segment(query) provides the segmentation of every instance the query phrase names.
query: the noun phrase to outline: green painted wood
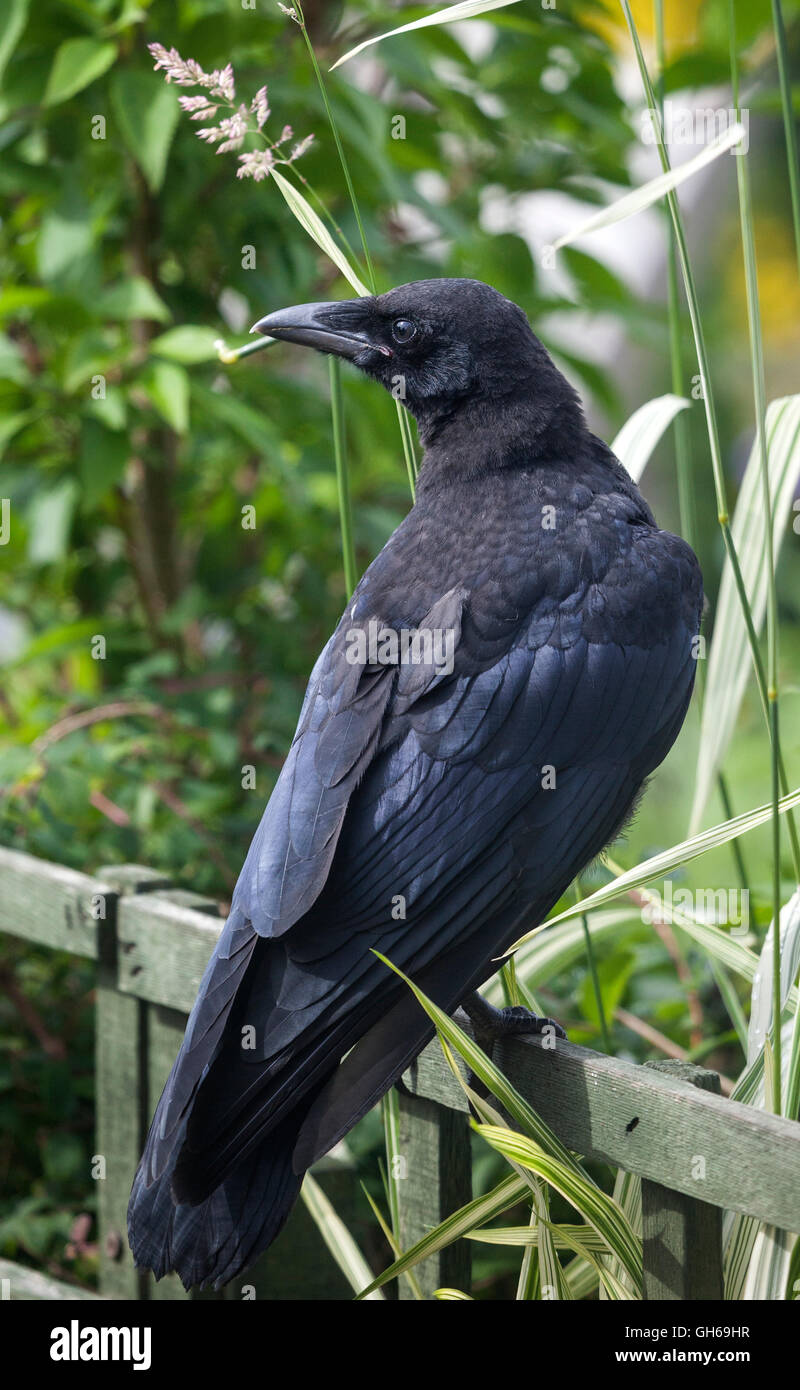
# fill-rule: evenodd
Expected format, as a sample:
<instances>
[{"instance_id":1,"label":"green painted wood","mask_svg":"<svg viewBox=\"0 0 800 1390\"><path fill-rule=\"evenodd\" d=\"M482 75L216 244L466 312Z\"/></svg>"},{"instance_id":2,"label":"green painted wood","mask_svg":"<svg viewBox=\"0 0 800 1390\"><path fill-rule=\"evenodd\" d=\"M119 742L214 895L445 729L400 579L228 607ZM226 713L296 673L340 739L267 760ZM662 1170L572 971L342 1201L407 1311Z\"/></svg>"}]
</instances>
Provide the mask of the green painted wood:
<instances>
[{"instance_id":1,"label":"green painted wood","mask_svg":"<svg viewBox=\"0 0 800 1390\"><path fill-rule=\"evenodd\" d=\"M118 893L125 896L153 892L160 889L167 891L172 890L172 880L157 870L139 864L112 864L101 868L101 874L104 879L113 885Z\"/></svg>"},{"instance_id":2,"label":"green painted wood","mask_svg":"<svg viewBox=\"0 0 800 1390\"><path fill-rule=\"evenodd\" d=\"M187 1012L220 929L215 902L170 887L163 875L144 866L113 866L96 878L0 847L0 931L98 960L97 1021L97 1155L105 1160L106 1176L98 1179L102 1288L113 1297L140 1297L143 1285L131 1264L123 1234L128 1194L152 1106L179 1044ZM741 1105L690 1084L674 1067L638 1067L560 1042L551 1050L539 1039L518 1038L498 1044L495 1060L571 1149L638 1174L651 1189L652 1241L659 1241L682 1272L684 1293L675 1293L677 1275L654 1265L651 1278L672 1297L713 1297L716 1259L692 1283L682 1242L696 1241L701 1222L702 1250L716 1243L713 1208L726 1207L789 1231L800 1229L800 1124ZM465 1199L466 1103L436 1044L432 1044L405 1077L403 1146L412 1163L406 1204L407 1241ZM271 1298L309 1278L300 1259L297 1275L273 1275ZM465 1274L440 1267L425 1287L466 1282ZM705 1179L693 1175L698 1157L705 1161Z\"/></svg>"},{"instance_id":3,"label":"green painted wood","mask_svg":"<svg viewBox=\"0 0 800 1390\"><path fill-rule=\"evenodd\" d=\"M128 1246L126 1232L126 1213L131 1184L142 1146L142 1124L140 1099L143 1087L141 1044L143 1006L136 999L120 995L115 988L113 969L101 964L96 999L96 1153L93 1160L104 1165L104 1176L98 1180L98 1234L100 1250L100 1288L109 1297L134 1299L140 1297L140 1283Z\"/></svg>"},{"instance_id":4,"label":"green painted wood","mask_svg":"<svg viewBox=\"0 0 800 1390\"><path fill-rule=\"evenodd\" d=\"M228 1286L225 1292L228 1299L240 1300L307 1302L330 1301L352 1301L355 1295L326 1246L317 1226L302 1200L298 1200L284 1228L266 1254ZM376 1224L360 1188L353 1164L331 1156L315 1165L313 1172L334 1208L366 1255L368 1249L365 1237L376 1238ZM377 1273L386 1258L385 1246L373 1264Z\"/></svg>"},{"instance_id":5,"label":"green painted wood","mask_svg":"<svg viewBox=\"0 0 800 1390\"><path fill-rule=\"evenodd\" d=\"M119 1299L137 1299L145 1295L144 1277L135 1269L127 1240L126 1214L131 1185L144 1142L148 1100L146 1065L146 1006L138 999L121 993L117 987L120 958L118 946L120 908L125 901L167 884L163 876L140 866L109 866L103 870L103 878L117 893L112 930L102 937L96 996L96 1157L103 1162L105 1175L98 1185L98 1216L100 1259L100 1288L104 1295Z\"/></svg>"},{"instance_id":6,"label":"green painted wood","mask_svg":"<svg viewBox=\"0 0 800 1390\"><path fill-rule=\"evenodd\" d=\"M5 1259L0 1259L0 1300L37 1301L78 1300L101 1301L100 1296L93 1292L50 1277Z\"/></svg>"},{"instance_id":7,"label":"green painted wood","mask_svg":"<svg viewBox=\"0 0 800 1390\"><path fill-rule=\"evenodd\" d=\"M521 1037L500 1041L493 1056L499 1067L570 1149L696 1197L697 1184L691 1173L695 1154L707 1155L704 1200L723 1208L745 1212L787 1231L800 1231L800 1124L701 1090L662 1072L598 1054L563 1041L548 1049L541 1038ZM451 1074L437 1043L432 1043L404 1078L405 1084L416 1094L457 1110L467 1109L463 1093ZM460 1013L457 1022L469 1032L468 1020Z\"/></svg>"},{"instance_id":8,"label":"green painted wood","mask_svg":"<svg viewBox=\"0 0 800 1390\"><path fill-rule=\"evenodd\" d=\"M719 1301L724 1297L722 1245L722 1209L694 1196L690 1196L659 1183L644 1179L642 1183L643 1295L646 1300ZM683 1062L669 1060L646 1064L653 1070L708 1093L720 1095L720 1079L716 1073ZM692 1163L697 1193L703 1192L709 1158L702 1144Z\"/></svg>"},{"instance_id":9,"label":"green painted wood","mask_svg":"<svg viewBox=\"0 0 800 1390\"><path fill-rule=\"evenodd\" d=\"M99 939L108 919L110 908L107 898L112 895L109 883L66 867L44 861L28 854L0 847L0 931L46 946L69 951L80 956L97 959L99 955Z\"/></svg>"},{"instance_id":10,"label":"green painted wood","mask_svg":"<svg viewBox=\"0 0 800 1390\"><path fill-rule=\"evenodd\" d=\"M126 897L120 902L119 923L119 990L148 1001L189 1012L194 1002L200 981L223 924L222 920L170 901L158 893Z\"/></svg>"},{"instance_id":11,"label":"green painted wood","mask_svg":"<svg viewBox=\"0 0 800 1390\"><path fill-rule=\"evenodd\" d=\"M158 901L166 901L180 907L196 911L221 921L223 916L219 903L215 899L191 890L179 889L175 888L166 890L160 888L156 890Z\"/></svg>"},{"instance_id":12,"label":"green painted wood","mask_svg":"<svg viewBox=\"0 0 800 1390\"><path fill-rule=\"evenodd\" d=\"M393 1173L398 1184L401 1250L407 1249L446 1217L472 1199L470 1136L467 1116L411 1094L401 1087L398 1091L399 1107L398 1153L392 1156ZM460 1240L422 1261L414 1270L423 1293L429 1299L439 1287L456 1287L468 1293L471 1279L471 1253L469 1241ZM402 1300L414 1299L408 1280L401 1279L398 1284L398 1297Z\"/></svg>"}]
</instances>

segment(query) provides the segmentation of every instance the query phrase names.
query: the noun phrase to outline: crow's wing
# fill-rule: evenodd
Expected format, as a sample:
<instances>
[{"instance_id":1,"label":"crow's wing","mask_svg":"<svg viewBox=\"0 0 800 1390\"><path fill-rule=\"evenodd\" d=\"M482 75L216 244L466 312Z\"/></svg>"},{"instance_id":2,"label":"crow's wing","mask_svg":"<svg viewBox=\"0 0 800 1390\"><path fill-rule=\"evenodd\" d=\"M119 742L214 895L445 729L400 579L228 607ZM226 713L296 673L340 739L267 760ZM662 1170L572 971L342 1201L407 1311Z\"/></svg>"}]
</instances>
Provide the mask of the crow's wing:
<instances>
[{"instance_id":1,"label":"crow's wing","mask_svg":"<svg viewBox=\"0 0 800 1390\"><path fill-rule=\"evenodd\" d=\"M261 937L279 937L310 909L327 878L351 795L378 748L386 708L394 692L407 703L438 686L444 678L432 659L398 670L385 665L366 666L353 659L359 652L351 634L369 631L370 618L355 621L346 613L313 669L292 747L257 831L237 883L233 902ZM442 596L424 617L420 627L448 627L458 641L464 592L455 588ZM377 614L372 618L377 628L382 625Z\"/></svg>"},{"instance_id":2,"label":"crow's wing","mask_svg":"<svg viewBox=\"0 0 800 1390\"><path fill-rule=\"evenodd\" d=\"M398 679L397 669L386 665L368 666L349 660L351 631L369 628L369 616L356 621L346 613L312 670L293 743L255 835L235 888L231 911L201 981L182 1045L154 1116L142 1160L142 1172L148 1185L165 1171L200 1080L218 1048L234 1002L250 967L260 938L282 938L315 901L326 881L352 793L378 747L386 709ZM455 588L439 598L423 621L450 628L458 639L464 594ZM443 677L436 666L422 664L412 675L415 690L434 689Z\"/></svg>"},{"instance_id":3,"label":"crow's wing","mask_svg":"<svg viewBox=\"0 0 800 1390\"><path fill-rule=\"evenodd\" d=\"M452 677L416 672L402 690L403 669L346 670L342 624L314 672L295 743L245 865L229 921L206 973L180 1055L163 1095L143 1161L152 1178L181 1150L175 1186L185 1200L199 1201L313 1088L325 1085L312 1110L297 1156L319 1152L363 1112L426 1040L428 1021L372 952L379 949L449 1007L492 972L491 958L515 937L521 901L538 921L573 876L614 835L643 779L664 756L681 724L694 674L691 644L699 618L699 587L682 544L665 537L658 557L643 543L637 569L630 557L622 583L580 606L573 601L525 616L506 640L506 651L484 671L459 672L459 653L469 647L469 633L462 636ZM435 618L461 620L465 595L450 591ZM366 1039L333 1078L339 1059L383 1018L377 1044ZM242 1028L252 1029L253 1046L241 1047ZM617 642L633 628L640 641Z\"/></svg>"},{"instance_id":4,"label":"crow's wing","mask_svg":"<svg viewBox=\"0 0 800 1390\"><path fill-rule=\"evenodd\" d=\"M148 1158L156 1173L182 1130L177 1189L190 1201L201 1200L310 1090L323 1082L370 1027L397 1009L382 1035L390 1049L355 1052L316 1103L304 1142L314 1151L357 1118L425 1039L429 1026L419 1010L401 1002L404 990L371 951L377 948L449 1006L493 970L492 958L513 939L521 900L538 920L574 875L615 833L644 777L660 762L680 727L693 679L692 643L700 600L648 584L626 580L625 605L658 601L660 621L636 623L637 631L662 636L650 646L614 642L618 594L606 592L601 630L597 604L578 613L573 604L521 624L505 654L484 671L419 682L402 713L397 670L368 671L344 693L340 677L326 695L325 677L337 655L330 652L310 694L290 770L290 783L267 813L282 851L260 829L243 873L243 886L189 1024L188 1035L159 1111L158 1140ZM285 905L286 825L294 848L292 920L274 914ZM233 942L254 916L243 973L232 972ZM331 726L318 712L329 698L344 734L321 741ZM322 849L302 841L310 816ZM282 930L266 941L256 938L277 921ZM253 1029L253 1046L242 1049L242 1027ZM270 904L268 922L260 911L261 893ZM315 784L310 796L300 774Z\"/></svg>"}]
</instances>

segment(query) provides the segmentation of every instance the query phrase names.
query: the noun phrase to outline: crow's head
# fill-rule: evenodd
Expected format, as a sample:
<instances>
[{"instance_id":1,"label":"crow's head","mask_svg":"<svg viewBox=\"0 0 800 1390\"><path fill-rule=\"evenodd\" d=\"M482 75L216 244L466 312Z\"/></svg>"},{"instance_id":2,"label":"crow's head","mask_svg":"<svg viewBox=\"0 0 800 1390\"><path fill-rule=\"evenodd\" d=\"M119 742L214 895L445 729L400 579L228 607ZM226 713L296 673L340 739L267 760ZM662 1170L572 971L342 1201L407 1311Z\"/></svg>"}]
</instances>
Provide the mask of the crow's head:
<instances>
[{"instance_id":1,"label":"crow's head","mask_svg":"<svg viewBox=\"0 0 800 1390\"><path fill-rule=\"evenodd\" d=\"M281 310L260 320L251 331L308 346L349 359L364 372L378 380L418 418L423 434L434 430L440 422L464 411L486 415L504 402L526 400L540 410L560 400L575 407L576 396L531 330L523 310L481 281L462 279L434 279L409 283L378 296L334 302L312 303Z\"/></svg>"}]
</instances>

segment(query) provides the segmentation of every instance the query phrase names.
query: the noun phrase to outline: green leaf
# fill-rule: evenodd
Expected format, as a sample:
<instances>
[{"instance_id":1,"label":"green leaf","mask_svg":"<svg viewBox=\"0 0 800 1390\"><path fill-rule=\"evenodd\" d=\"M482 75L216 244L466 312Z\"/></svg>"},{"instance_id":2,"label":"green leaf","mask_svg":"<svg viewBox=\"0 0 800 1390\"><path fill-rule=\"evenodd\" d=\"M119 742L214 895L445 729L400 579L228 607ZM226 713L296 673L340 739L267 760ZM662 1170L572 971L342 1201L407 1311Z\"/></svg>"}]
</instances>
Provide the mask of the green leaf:
<instances>
[{"instance_id":1,"label":"green leaf","mask_svg":"<svg viewBox=\"0 0 800 1390\"><path fill-rule=\"evenodd\" d=\"M177 434L184 434L188 431L189 421L189 378L184 368L175 364L164 362L156 362L139 381L154 407Z\"/></svg>"},{"instance_id":2,"label":"green leaf","mask_svg":"<svg viewBox=\"0 0 800 1390\"><path fill-rule=\"evenodd\" d=\"M12 317L18 313L20 309L31 309L35 310L53 299L52 291L39 286L20 285L10 285L0 290L0 319Z\"/></svg>"},{"instance_id":3,"label":"green leaf","mask_svg":"<svg viewBox=\"0 0 800 1390\"><path fill-rule=\"evenodd\" d=\"M569 1288L572 1299L578 1301L590 1298L597 1289L599 1281L597 1269L581 1256L577 1256L566 1265L564 1270L565 1280Z\"/></svg>"},{"instance_id":4,"label":"green leaf","mask_svg":"<svg viewBox=\"0 0 800 1390\"><path fill-rule=\"evenodd\" d=\"M730 561L726 558L719 590L703 702L694 798L689 830L697 830L731 737L747 682L752 670L747 633ZM772 532L773 560L776 565L784 538L790 531L789 523L800 464L800 394L773 401L766 412L767 454L772 506ZM741 486L731 526L731 535L739 560L755 630L758 634L764 622L767 598L767 578L764 565L765 529L760 452L756 441L751 452Z\"/></svg>"},{"instance_id":5,"label":"green leaf","mask_svg":"<svg viewBox=\"0 0 800 1390\"><path fill-rule=\"evenodd\" d=\"M217 359L217 343L219 335L206 326L190 325L181 325L168 331L152 341L150 346L152 354L185 364L193 364Z\"/></svg>"},{"instance_id":6,"label":"green leaf","mask_svg":"<svg viewBox=\"0 0 800 1390\"><path fill-rule=\"evenodd\" d=\"M638 1288L641 1284L641 1248L626 1219L613 1202L594 1182L588 1173L479 1046L445 1012L439 1009L406 975L376 950L376 955L409 985L416 998L436 1026L446 1058L474 1108L485 1117L501 1118L463 1079L450 1052L449 1044L456 1050L475 1076L489 1088L511 1118L525 1132L520 1134L492 1123L476 1126L477 1130L509 1135L508 1144L523 1140L528 1161L519 1163L520 1168L536 1172L570 1200L585 1219L608 1241L610 1253L617 1257ZM517 1161L509 1151L506 1155L514 1165ZM535 1150L535 1166L530 1159Z\"/></svg>"},{"instance_id":7,"label":"green leaf","mask_svg":"<svg viewBox=\"0 0 800 1390\"><path fill-rule=\"evenodd\" d=\"M79 470L82 487L82 502L85 509L93 509L122 478L131 450L126 436L109 430L96 420L88 419L83 422L81 440L81 450L79 458Z\"/></svg>"},{"instance_id":8,"label":"green leaf","mask_svg":"<svg viewBox=\"0 0 800 1390\"><path fill-rule=\"evenodd\" d=\"M301 1190L302 1198L336 1263L355 1292L359 1293L372 1278L372 1272L351 1234L333 1207L323 1190L310 1173L306 1173ZM364 1297L374 1300L383 1300L383 1294L375 1290Z\"/></svg>"},{"instance_id":9,"label":"green leaf","mask_svg":"<svg viewBox=\"0 0 800 1390\"><path fill-rule=\"evenodd\" d=\"M621 1261L626 1272L633 1281L639 1294L641 1290L641 1247L623 1214L610 1198L582 1175L575 1172L554 1158L528 1137L507 1128L476 1123L474 1128L490 1145L516 1165L529 1170L549 1183L575 1208L605 1241L608 1251ZM578 1252L588 1258L587 1249Z\"/></svg>"},{"instance_id":10,"label":"green leaf","mask_svg":"<svg viewBox=\"0 0 800 1390\"><path fill-rule=\"evenodd\" d=\"M669 922L676 926L722 964L749 980L753 980L758 968L758 956L742 942L731 935L729 931L702 919L690 912L679 907L666 896L663 900L658 894L643 887L640 891L643 904L651 908L654 918Z\"/></svg>"},{"instance_id":11,"label":"green leaf","mask_svg":"<svg viewBox=\"0 0 800 1390\"><path fill-rule=\"evenodd\" d=\"M97 296L92 307L96 315L101 318L124 320L144 319L162 322L167 321L171 318L170 311L158 295L148 280L142 276L132 276L113 285Z\"/></svg>"},{"instance_id":12,"label":"green leaf","mask_svg":"<svg viewBox=\"0 0 800 1390\"><path fill-rule=\"evenodd\" d=\"M110 83L111 102L121 135L129 151L139 166L151 191L156 194L163 185L169 150L180 116L180 110L173 91L159 79L157 74L135 69L124 69L114 74Z\"/></svg>"},{"instance_id":13,"label":"green leaf","mask_svg":"<svg viewBox=\"0 0 800 1390\"><path fill-rule=\"evenodd\" d=\"M605 1016L611 1019L623 996L635 963L635 957L632 951L619 951L599 961L596 967ZM591 976L587 975L584 980L581 992L581 1005L584 1016L597 1028L601 1026L596 997Z\"/></svg>"},{"instance_id":14,"label":"green leaf","mask_svg":"<svg viewBox=\"0 0 800 1390\"><path fill-rule=\"evenodd\" d=\"M374 1199L362 1182L361 1186L365 1196L395 1258L400 1258L401 1251L392 1229L388 1224ZM424 1296L416 1276L410 1271L406 1271L404 1276L416 1300L422 1301ZM387 1190L389 1180L396 1187L396 1183L394 1179L387 1180L386 1170L382 1166L381 1173L388 1200L391 1193Z\"/></svg>"},{"instance_id":15,"label":"green leaf","mask_svg":"<svg viewBox=\"0 0 800 1390\"><path fill-rule=\"evenodd\" d=\"M359 1297L366 1298L373 1290L381 1287L427 1257L435 1253L502 1212L515 1205L527 1191L527 1186L523 1179L514 1175L508 1175L491 1192L475 1199L454 1213L432 1231L427 1233L368 1286Z\"/></svg>"},{"instance_id":16,"label":"green leaf","mask_svg":"<svg viewBox=\"0 0 800 1390\"><path fill-rule=\"evenodd\" d=\"M786 1291L793 1250L799 1237L795 1234L780 1230L771 1225L761 1223L756 1232L740 1296L743 1301L779 1301L795 1297L794 1291Z\"/></svg>"},{"instance_id":17,"label":"green leaf","mask_svg":"<svg viewBox=\"0 0 800 1390\"><path fill-rule=\"evenodd\" d=\"M725 1266L725 1296L727 1300L782 1300L793 1295L787 1286L796 1237L742 1213L727 1213L724 1237ZM772 1091L765 1065L772 1014L772 924L770 924L753 984L751 999L751 1018L748 1042L748 1065L738 1079L732 1098L765 1110ZM797 970L800 930L800 889L781 911L781 993L784 1006L797 992L790 989ZM785 1099L784 1113L790 1118L796 1118L798 1101L797 1070L800 1059L800 998L796 998L794 1019L785 1019L782 1024L782 1088Z\"/></svg>"},{"instance_id":18,"label":"green leaf","mask_svg":"<svg viewBox=\"0 0 800 1390\"><path fill-rule=\"evenodd\" d=\"M623 893L669 873L681 865L713 848L730 841L771 819L773 806L769 803L721 823L650 858L634 868L621 873L609 883L576 904L553 917L546 925L568 920L607 903ZM800 789L796 789L778 802L781 815L800 804ZM534 934L528 932L510 947L507 954L515 951Z\"/></svg>"},{"instance_id":19,"label":"green leaf","mask_svg":"<svg viewBox=\"0 0 800 1390\"><path fill-rule=\"evenodd\" d=\"M747 1056L748 1064L752 1063L763 1046L772 1026L773 1016L773 921L769 926L760 955L758 971L753 982ZM781 1012L785 1006L800 964L800 889L797 889L780 913L780 944Z\"/></svg>"},{"instance_id":20,"label":"green leaf","mask_svg":"<svg viewBox=\"0 0 800 1390\"><path fill-rule=\"evenodd\" d=\"M459 1054L476 1077L483 1082L501 1103L514 1122L518 1124L560 1162L589 1182L589 1176L552 1131L512 1085L496 1065L458 1024L439 1008L397 967L377 951L373 953L408 984L418 1001L434 1023L439 1033Z\"/></svg>"},{"instance_id":21,"label":"green leaf","mask_svg":"<svg viewBox=\"0 0 800 1390\"><path fill-rule=\"evenodd\" d=\"M582 1225L566 1225L556 1226L548 1224L553 1235L554 1243L561 1248L570 1249L594 1267L601 1285L601 1295L613 1300L632 1301L637 1299L637 1289L631 1286L627 1274L628 1286L613 1271L609 1262L607 1243L591 1227ZM560 1277L566 1289L566 1297L573 1298L572 1293L564 1272L559 1264ZM597 1258L600 1251L605 1258ZM613 1263L618 1264L615 1258Z\"/></svg>"},{"instance_id":22,"label":"green leaf","mask_svg":"<svg viewBox=\"0 0 800 1390\"><path fill-rule=\"evenodd\" d=\"M63 559L66 554L70 530L78 493L78 485L74 478L64 478L54 486L35 495L28 510L28 558L31 564L40 565Z\"/></svg>"},{"instance_id":23,"label":"green leaf","mask_svg":"<svg viewBox=\"0 0 800 1390\"><path fill-rule=\"evenodd\" d=\"M618 433L611 446L611 450L620 460L633 480L638 483L653 451L671 422L679 412L689 407L690 401L673 394L666 394L649 401L636 410Z\"/></svg>"},{"instance_id":24,"label":"green leaf","mask_svg":"<svg viewBox=\"0 0 800 1390\"><path fill-rule=\"evenodd\" d=\"M553 1236L553 1227L550 1221L549 1190L545 1183L541 1182L536 1184L532 1194L532 1204L531 1221L537 1231L537 1243L538 1267L536 1271L540 1297L561 1301L571 1300L571 1294L565 1279L563 1269L556 1252L556 1246ZM530 1279L533 1267L533 1251L529 1250L524 1256L520 1272L517 1297L524 1297L530 1286ZM577 1253L585 1253L579 1249Z\"/></svg>"},{"instance_id":25,"label":"green leaf","mask_svg":"<svg viewBox=\"0 0 800 1390\"><path fill-rule=\"evenodd\" d=\"M75 189L65 193L57 206L51 209L42 220L36 244L36 256L39 275L46 282L65 275L75 266L80 270L84 259L92 249L94 239L89 206Z\"/></svg>"},{"instance_id":26,"label":"green leaf","mask_svg":"<svg viewBox=\"0 0 800 1390\"><path fill-rule=\"evenodd\" d=\"M529 1225L522 1227L490 1227L468 1232L466 1238L479 1243L494 1244L505 1246L524 1246L535 1244L538 1238L536 1228ZM607 1243L590 1227L582 1225L566 1225L562 1223L551 1227L555 1245L560 1249L572 1249L567 1236L580 1238L593 1253L607 1252Z\"/></svg>"},{"instance_id":27,"label":"green leaf","mask_svg":"<svg viewBox=\"0 0 800 1390\"><path fill-rule=\"evenodd\" d=\"M117 55L116 44L88 37L67 40L58 47L49 76L44 98L44 106L51 106L69 99L99 77L111 66Z\"/></svg>"},{"instance_id":28,"label":"green leaf","mask_svg":"<svg viewBox=\"0 0 800 1390\"><path fill-rule=\"evenodd\" d=\"M231 429L252 448L262 455L269 454L271 465L288 484L292 476L287 462L285 441L273 422L265 412L256 409L236 395L215 391L196 380L192 384L192 394L201 411L213 420Z\"/></svg>"},{"instance_id":29,"label":"green leaf","mask_svg":"<svg viewBox=\"0 0 800 1390\"><path fill-rule=\"evenodd\" d=\"M37 411L33 409L28 409L0 418L0 458L11 439L26 425L32 420L36 418Z\"/></svg>"},{"instance_id":30,"label":"green leaf","mask_svg":"<svg viewBox=\"0 0 800 1390\"><path fill-rule=\"evenodd\" d=\"M789 1055L785 1092L786 1096L784 1111L787 1117L797 1120L800 1116L800 990L798 996L791 1028L791 1036L788 1049Z\"/></svg>"},{"instance_id":31,"label":"green leaf","mask_svg":"<svg viewBox=\"0 0 800 1390\"><path fill-rule=\"evenodd\" d=\"M636 1236L642 1238L642 1217L641 1180L639 1176L618 1168L613 1191L613 1199L625 1216ZM618 1260L613 1257L606 1257L603 1262L608 1276L620 1284L624 1293L635 1296L636 1289ZM600 1300L615 1297L607 1282L603 1282L600 1288Z\"/></svg>"},{"instance_id":32,"label":"green leaf","mask_svg":"<svg viewBox=\"0 0 800 1390\"><path fill-rule=\"evenodd\" d=\"M516 2L516 0L460 0L460 2L412 21L362 42L342 56L331 67L331 71L369 47L396 35L432 26L470 19Z\"/></svg>"},{"instance_id":33,"label":"green leaf","mask_svg":"<svg viewBox=\"0 0 800 1390\"><path fill-rule=\"evenodd\" d=\"M270 175L278 186L286 202L302 227L336 266L360 296L368 296L370 292L350 265L346 257L336 244L320 219L303 196L294 187L277 169L273 168Z\"/></svg>"},{"instance_id":34,"label":"green leaf","mask_svg":"<svg viewBox=\"0 0 800 1390\"><path fill-rule=\"evenodd\" d=\"M586 945L582 922L578 920L556 924L547 921L526 943L514 957L518 978L525 982L534 981L537 986L562 973L571 965L585 958ZM617 938L621 927L639 919L639 909L632 903L625 906L596 911L588 915L588 926L593 943ZM485 993L490 1002L498 1006L505 1004L500 980L497 975L486 988Z\"/></svg>"},{"instance_id":35,"label":"green leaf","mask_svg":"<svg viewBox=\"0 0 800 1390\"><path fill-rule=\"evenodd\" d=\"M590 1245L580 1242L580 1236L570 1235L570 1227L562 1227L565 1244L592 1267L603 1294L613 1299L641 1296L641 1235L626 1227L626 1214L616 1208L616 1192L611 1200L598 1189L600 1206L599 1221L597 1199L592 1196L587 1205L577 1207L591 1225L578 1228L599 1239L606 1258L602 1261L595 1258ZM537 1251L528 1250L522 1264L517 1293L518 1300L533 1297L532 1288L537 1287L542 1297L547 1286L562 1299L575 1297L572 1283L560 1266L556 1271L553 1242L548 1233L549 1247L542 1237L544 1225L554 1230L549 1221L548 1199L541 1200L546 1192L540 1177L528 1173L525 1167L506 1155L517 1175L526 1179L531 1190L532 1202L531 1225L537 1232ZM464 1081L447 1044L439 1037L446 1059L465 1092L473 1109L484 1125L513 1134L501 1115ZM563 1171L565 1185L576 1182L596 1188L594 1182L573 1159L571 1166L561 1165L559 1159L550 1154L551 1162ZM533 1142L541 1153L547 1152ZM613 1266L619 1266L618 1273L613 1272Z\"/></svg>"},{"instance_id":36,"label":"green leaf","mask_svg":"<svg viewBox=\"0 0 800 1390\"><path fill-rule=\"evenodd\" d=\"M30 0L5 0L0 17L0 76L1 78L21 36L27 21Z\"/></svg>"}]
</instances>

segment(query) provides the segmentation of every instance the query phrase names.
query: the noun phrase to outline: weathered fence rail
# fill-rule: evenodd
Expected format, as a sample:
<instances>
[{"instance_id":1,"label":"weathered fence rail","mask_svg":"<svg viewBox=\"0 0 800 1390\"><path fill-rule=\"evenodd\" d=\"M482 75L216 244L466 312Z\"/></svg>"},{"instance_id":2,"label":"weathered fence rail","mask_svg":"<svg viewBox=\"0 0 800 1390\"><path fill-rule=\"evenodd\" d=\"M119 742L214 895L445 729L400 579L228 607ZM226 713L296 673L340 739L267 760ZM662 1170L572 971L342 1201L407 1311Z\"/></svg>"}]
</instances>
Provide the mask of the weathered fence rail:
<instances>
[{"instance_id":1,"label":"weathered fence rail","mask_svg":"<svg viewBox=\"0 0 800 1390\"><path fill-rule=\"evenodd\" d=\"M563 1042L551 1051L531 1037L500 1043L495 1056L500 1066L566 1145L588 1159L607 1162L642 1178L645 1297L660 1299L712 1299L722 1297L721 1222L723 1209L743 1212L787 1231L800 1231L800 1124L722 1098L715 1074L673 1061L637 1067ZM95 877L0 847L0 931L96 961L96 1154L104 1160L105 1177L97 1183L101 1294L113 1298L185 1298L174 1277L157 1284L135 1271L124 1234L127 1199L149 1117L176 1053L196 990L221 924L214 901L176 889L154 870L130 865L105 868ZM407 1179L399 1185L403 1245L411 1243L471 1196L470 1142L466 1100L434 1043L407 1073L400 1088L400 1147ZM349 1296L301 1207L265 1261L247 1278L261 1298ZM461 1241L425 1261L418 1274L425 1293L443 1285L465 1287L469 1280L469 1242ZM65 1286L3 1260L0 1279L6 1297L66 1298ZM332 1177L344 1202L354 1195L357 1184L339 1170Z\"/></svg>"}]
</instances>

